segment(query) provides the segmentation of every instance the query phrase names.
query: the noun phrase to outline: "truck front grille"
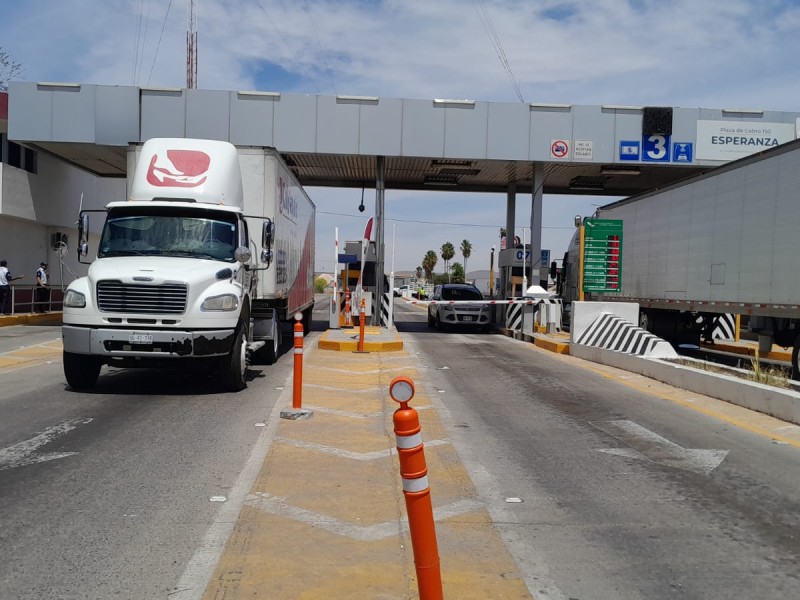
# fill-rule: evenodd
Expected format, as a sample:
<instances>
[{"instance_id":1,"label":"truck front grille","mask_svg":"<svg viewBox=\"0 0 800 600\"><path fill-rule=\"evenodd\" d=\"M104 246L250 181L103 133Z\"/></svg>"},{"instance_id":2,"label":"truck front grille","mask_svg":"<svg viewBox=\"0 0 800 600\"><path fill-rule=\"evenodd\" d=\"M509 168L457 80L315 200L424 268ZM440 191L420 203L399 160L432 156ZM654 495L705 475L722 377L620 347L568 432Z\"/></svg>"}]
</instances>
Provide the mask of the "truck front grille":
<instances>
[{"instance_id":1,"label":"truck front grille","mask_svg":"<svg viewBox=\"0 0 800 600\"><path fill-rule=\"evenodd\" d=\"M97 282L97 296L99 309L104 312L142 313L149 314L180 314L185 311L187 298L187 286L183 284L166 284L158 285L126 284L119 281L106 280Z\"/></svg>"}]
</instances>

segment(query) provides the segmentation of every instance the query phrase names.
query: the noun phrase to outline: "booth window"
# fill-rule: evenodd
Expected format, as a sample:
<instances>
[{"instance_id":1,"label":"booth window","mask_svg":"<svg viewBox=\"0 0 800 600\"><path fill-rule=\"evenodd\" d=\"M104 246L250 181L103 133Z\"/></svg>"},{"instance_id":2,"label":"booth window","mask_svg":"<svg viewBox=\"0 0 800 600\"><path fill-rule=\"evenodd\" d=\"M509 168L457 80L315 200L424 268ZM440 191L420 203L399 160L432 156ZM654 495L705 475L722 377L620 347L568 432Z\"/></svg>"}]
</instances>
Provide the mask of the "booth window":
<instances>
[{"instance_id":1,"label":"booth window","mask_svg":"<svg viewBox=\"0 0 800 600\"><path fill-rule=\"evenodd\" d=\"M38 168L37 161L38 157L35 151L24 147L7 139L7 134L0 132L0 163L4 163L17 168L23 169L31 173L37 173Z\"/></svg>"}]
</instances>

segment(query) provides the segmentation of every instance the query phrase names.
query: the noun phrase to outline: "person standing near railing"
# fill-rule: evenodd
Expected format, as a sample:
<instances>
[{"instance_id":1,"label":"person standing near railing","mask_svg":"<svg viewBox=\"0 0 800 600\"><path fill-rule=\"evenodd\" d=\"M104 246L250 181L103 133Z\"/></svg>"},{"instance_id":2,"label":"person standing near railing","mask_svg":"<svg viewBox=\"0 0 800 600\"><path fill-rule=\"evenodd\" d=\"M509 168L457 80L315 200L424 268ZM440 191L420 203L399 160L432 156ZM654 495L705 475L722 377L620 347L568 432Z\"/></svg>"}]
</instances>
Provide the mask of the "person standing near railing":
<instances>
[{"instance_id":1,"label":"person standing near railing","mask_svg":"<svg viewBox=\"0 0 800 600\"><path fill-rule=\"evenodd\" d=\"M47 270L47 262L41 262L39 267L36 272L35 304L34 308L34 312L39 312L43 313L48 311L49 305L49 292Z\"/></svg>"},{"instance_id":2,"label":"person standing near railing","mask_svg":"<svg viewBox=\"0 0 800 600\"><path fill-rule=\"evenodd\" d=\"M11 295L10 282L21 279L25 276L13 277L7 267L7 260L0 260L0 312L3 314L11 314Z\"/></svg>"}]
</instances>

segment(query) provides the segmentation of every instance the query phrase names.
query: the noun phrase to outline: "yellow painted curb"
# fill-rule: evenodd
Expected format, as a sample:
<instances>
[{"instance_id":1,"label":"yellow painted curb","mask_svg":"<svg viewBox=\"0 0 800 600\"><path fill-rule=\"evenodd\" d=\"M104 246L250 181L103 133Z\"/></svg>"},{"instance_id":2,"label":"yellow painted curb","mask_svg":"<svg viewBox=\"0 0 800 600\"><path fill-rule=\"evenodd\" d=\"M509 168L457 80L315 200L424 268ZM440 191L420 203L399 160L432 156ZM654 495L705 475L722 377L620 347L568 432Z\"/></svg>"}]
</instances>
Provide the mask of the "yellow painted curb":
<instances>
[{"instance_id":1,"label":"yellow painted curb","mask_svg":"<svg viewBox=\"0 0 800 600\"><path fill-rule=\"evenodd\" d=\"M754 357L757 346L729 344L724 342L717 341L713 344L702 343L703 349L722 351ZM759 353L759 358L770 360L774 360L790 362L792 353L788 351L777 350L766 353Z\"/></svg>"},{"instance_id":2,"label":"yellow painted curb","mask_svg":"<svg viewBox=\"0 0 800 600\"><path fill-rule=\"evenodd\" d=\"M352 352L356 351L358 345L357 340L335 340L325 339L324 333L317 344L320 349L339 351L348 351ZM370 341L365 338L364 346L365 352L381 352L398 351L403 349L403 344L402 340L382 341Z\"/></svg>"},{"instance_id":3,"label":"yellow painted curb","mask_svg":"<svg viewBox=\"0 0 800 600\"><path fill-rule=\"evenodd\" d=\"M534 340L534 345L543 349L560 354L569 354L569 344L536 337Z\"/></svg>"},{"instance_id":4,"label":"yellow painted curb","mask_svg":"<svg viewBox=\"0 0 800 600\"><path fill-rule=\"evenodd\" d=\"M6 315L0 316L0 327L5 326L10 326L27 324L50 325L61 325L62 321L62 316L61 312L50 312L52 313L34 314Z\"/></svg>"}]
</instances>

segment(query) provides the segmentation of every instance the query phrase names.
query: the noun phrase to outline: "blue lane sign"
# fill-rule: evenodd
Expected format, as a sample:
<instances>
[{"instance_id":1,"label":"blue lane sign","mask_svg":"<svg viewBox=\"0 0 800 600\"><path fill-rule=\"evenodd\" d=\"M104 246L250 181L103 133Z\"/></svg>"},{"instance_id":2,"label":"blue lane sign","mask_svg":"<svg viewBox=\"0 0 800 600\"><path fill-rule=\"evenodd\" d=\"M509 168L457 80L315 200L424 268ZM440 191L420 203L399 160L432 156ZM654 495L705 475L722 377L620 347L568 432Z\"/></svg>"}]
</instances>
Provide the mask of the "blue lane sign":
<instances>
[{"instance_id":1,"label":"blue lane sign","mask_svg":"<svg viewBox=\"0 0 800 600\"><path fill-rule=\"evenodd\" d=\"M619 161L638 161L640 157L640 142L632 140L622 140L619 144Z\"/></svg>"},{"instance_id":2,"label":"blue lane sign","mask_svg":"<svg viewBox=\"0 0 800 600\"><path fill-rule=\"evenodd\" d=\"M642 143L642 160L650 162L670 162L670 136L658 134L656 135L649 135L643 136Z\"/></svg>"},{"instance_id":3,"label":"blue lane sign","mask_svg":"<svg viewBox=\"0 0 800 600\"><path fill-rule=\"evenodd\" d=\"M353 264L359 262L359 257L355 255L347 254L343 254L339 253L338 256L338 262L344 264Z\"/></svg>"},{"instance_id":4,"label":"blue lane sign","mask_svg":"<svg viewBox=\"0 0 800 600\"><path fill-rule=\"evenodd\" d=\"M672 158L673 162L690 163L693 161L693 143L677 142L673 142Z\"/></svg>"}]
</instances>

